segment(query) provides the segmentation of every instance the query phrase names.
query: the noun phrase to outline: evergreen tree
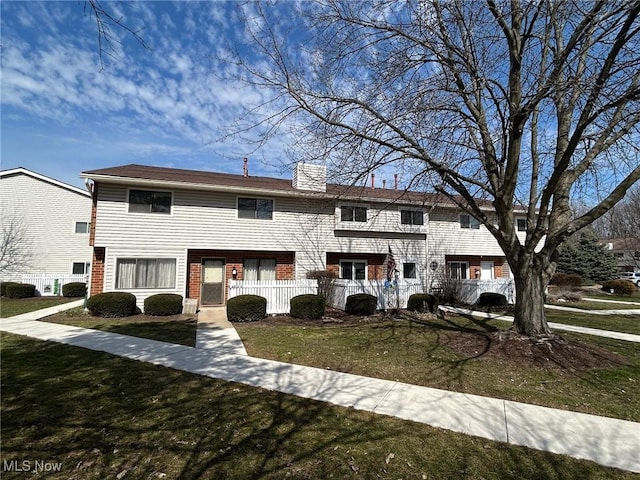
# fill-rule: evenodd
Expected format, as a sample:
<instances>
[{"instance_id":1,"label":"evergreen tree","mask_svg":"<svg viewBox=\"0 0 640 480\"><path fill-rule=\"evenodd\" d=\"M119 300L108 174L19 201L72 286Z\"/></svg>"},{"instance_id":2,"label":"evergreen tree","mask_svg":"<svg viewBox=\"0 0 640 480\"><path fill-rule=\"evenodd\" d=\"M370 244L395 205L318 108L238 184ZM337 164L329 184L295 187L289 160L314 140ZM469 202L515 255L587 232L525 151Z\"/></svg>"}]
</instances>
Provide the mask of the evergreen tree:
<instances>
[{"instance_id":1,"label":"evergreen tree","mask_svg":"<svg viewBox=\"0 0 640 480\"><path fill-rule=\"evenodd\" d=\"M600 282L611 279L616 278L617 274L617 262L612 252L607 249L606 245L602 244L594 232L590 230L585 230L574 240L562 245L558 250L557 272L580 275L585 283L591 281Z\"/></svg>"}]
</instances>

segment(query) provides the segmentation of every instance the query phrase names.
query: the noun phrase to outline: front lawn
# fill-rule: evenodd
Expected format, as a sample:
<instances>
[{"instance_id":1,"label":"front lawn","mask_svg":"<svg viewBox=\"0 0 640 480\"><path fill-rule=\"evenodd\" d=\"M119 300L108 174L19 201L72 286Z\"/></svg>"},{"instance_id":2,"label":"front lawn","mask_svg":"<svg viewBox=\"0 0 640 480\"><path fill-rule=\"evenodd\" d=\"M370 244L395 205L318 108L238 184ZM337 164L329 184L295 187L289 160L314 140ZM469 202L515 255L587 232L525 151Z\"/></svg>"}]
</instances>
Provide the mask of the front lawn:
<instances>
[{"instance_id":1,"label":"front lawn","mask_svg":"<svg viewBox=\"0 0 640 480\"><path fill-rule=\"evenodd\" d=\"M588 312L569 312L557 310L547 309L546 314L548 322L562 323L562 324L578 326L640 335L640 315L595 315Z\"/></svg>"},{"instance_id":2,"label":"front lawn","mask_svg":"<svg viewBox=\"0 0 640 480\"><path fill-rule=\"evenodd\" d=\"M490 321L451 316L443 320L426 317L421 323L405 321L385 321L353 325L327 324L313 321L293 323L277 316L260 322L234 324L249 353L253 356L414 384L511 400L640 422L640 349L637 344L596 337L562 333L563 341L553 344L537 344L510 336L505 331L510 325L500 321Z\"/></svg>"},{"instance_id":3,"label":"front lawn","mask_svg":"<svg viewBox=\"0 0 640 480\"><path fill-rule=\"evenodd\" d=\"M116 318L106 318L96 317L84 312L82 308L78 308L40 319L43 321L94 329L177 344L194 347L196 339L197 324L196 315L151 316L142 314Z\"/></svg>"},{"instance_id":4,"label":"front lawn","mask_svg":"<svg viewBox=\"0 0 640 480\"><path fill-rule=\"evenodd\" d=\"M36 297L17 299L2 297L0 300L0 318L6 318L21 314L55 306L62 304L79 300L79 298L65 297L51 296L49 297Z\"/></svg>"},{"instance_id":5,"label":"front lawn","mask_svg":"<svg viewBox=\"0 0 640 480\"><path fill-rule=\"evenodd\" d=\"M328 478L451 479L560 479L567 480L636 478L633 474L566 457L449 432L424 425L208 378L88 350L2 333L2 479L45 478L49 480L106 478L131 479L317 479ZM26 459L33 468L36 461L59 466L59 472L37 474L7 470L12 465L22 465ZM387 329L387 337L395 333Z\"/></svg>"}]
</instances>

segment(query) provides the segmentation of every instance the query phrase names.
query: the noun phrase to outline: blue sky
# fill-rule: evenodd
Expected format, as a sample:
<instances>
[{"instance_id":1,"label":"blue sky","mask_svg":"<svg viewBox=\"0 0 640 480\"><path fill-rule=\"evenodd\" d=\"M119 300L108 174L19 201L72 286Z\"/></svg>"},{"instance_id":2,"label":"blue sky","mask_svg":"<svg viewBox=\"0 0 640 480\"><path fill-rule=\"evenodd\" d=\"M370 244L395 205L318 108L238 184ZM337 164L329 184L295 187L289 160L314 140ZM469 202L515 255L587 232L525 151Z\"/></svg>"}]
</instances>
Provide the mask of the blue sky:
<instances>
[{"instance_id":1,"label":"blue sky","mask_svg":"<svg viewBox=\"0 0 640 480\"><path fill-rule=\"evenodd\" d=\"M113 55L103 55L105 68L101 67L95 22L83 1L43 2L1 1L1 169L7 169L21 166L71 184L81 186L79 175L82 171L132 163L236 173L242 173L242 158L248 155L251 175L290 176L284 169L286 136L282 136L255 151L255 145L233 138L225 138L224 134L245 108L251 108L262 103L268 94L221 78L233 74L234 67L218 60L229 44L242 40L244 33L236 19L239 3L232 2L102 2L131 28L136 29L151 49L146 49L127 33L114 27Z\"/></svg>"}]
</instances>

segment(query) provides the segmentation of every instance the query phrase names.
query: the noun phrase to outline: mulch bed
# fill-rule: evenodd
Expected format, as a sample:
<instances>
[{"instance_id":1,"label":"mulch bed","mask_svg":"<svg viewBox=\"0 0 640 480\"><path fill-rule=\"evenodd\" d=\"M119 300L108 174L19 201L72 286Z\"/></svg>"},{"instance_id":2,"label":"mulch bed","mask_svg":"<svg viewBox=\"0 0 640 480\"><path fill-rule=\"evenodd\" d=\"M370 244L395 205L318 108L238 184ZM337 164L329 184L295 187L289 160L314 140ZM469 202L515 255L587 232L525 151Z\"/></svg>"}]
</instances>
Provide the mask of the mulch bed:
<instances>
[{"instance_id":1,"label":"mulch bed","mask_svg":"<svg viewBox=\"0 0 640 480\"><path fill-rule=\"evenodd\" d=\"M469 357L486 361L507 362L512 365L517 364L527 368L539 368L563 372L579 372L595 369L616 367L629 364L627 359L609 350L591 343L563 337L557 334L549 336L527 337L508 330L485 331L469 329L464 330L444 328L440 325L433 324L433 328L438 328L443 334L439 336L439 341L452 350ZM379 313L366 317L349 315L339 310L328 309L323 320L309 320L294 318L286 315L272 316L250 324L257 327L282 326L309 326L329 328L362 326L394 320L394 317ZM397 319L415 321L423 325L428 325L435 316L423 315L418 317L402 313Z\"/></svg>"}]
</instances>

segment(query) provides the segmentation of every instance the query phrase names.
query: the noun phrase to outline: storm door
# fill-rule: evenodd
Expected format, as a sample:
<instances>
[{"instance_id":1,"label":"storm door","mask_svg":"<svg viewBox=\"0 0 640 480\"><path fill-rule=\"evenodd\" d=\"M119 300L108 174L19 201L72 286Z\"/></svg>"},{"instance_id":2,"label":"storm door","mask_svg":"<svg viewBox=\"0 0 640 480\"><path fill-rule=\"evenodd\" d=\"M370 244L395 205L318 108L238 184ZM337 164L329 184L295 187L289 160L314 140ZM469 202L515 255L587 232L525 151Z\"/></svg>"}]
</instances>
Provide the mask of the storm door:
<instances>
[{"instance_id":1,"label":"storm door","mask_svg":"<svg viewBox=\"0 0 640 480\"><path fill-rule=\"evenodd\" d=\"M202 266L201 305L220 305L224 303L224 299L225 261L221 259L203 259Z\"/></svg>"}]
</instances>

